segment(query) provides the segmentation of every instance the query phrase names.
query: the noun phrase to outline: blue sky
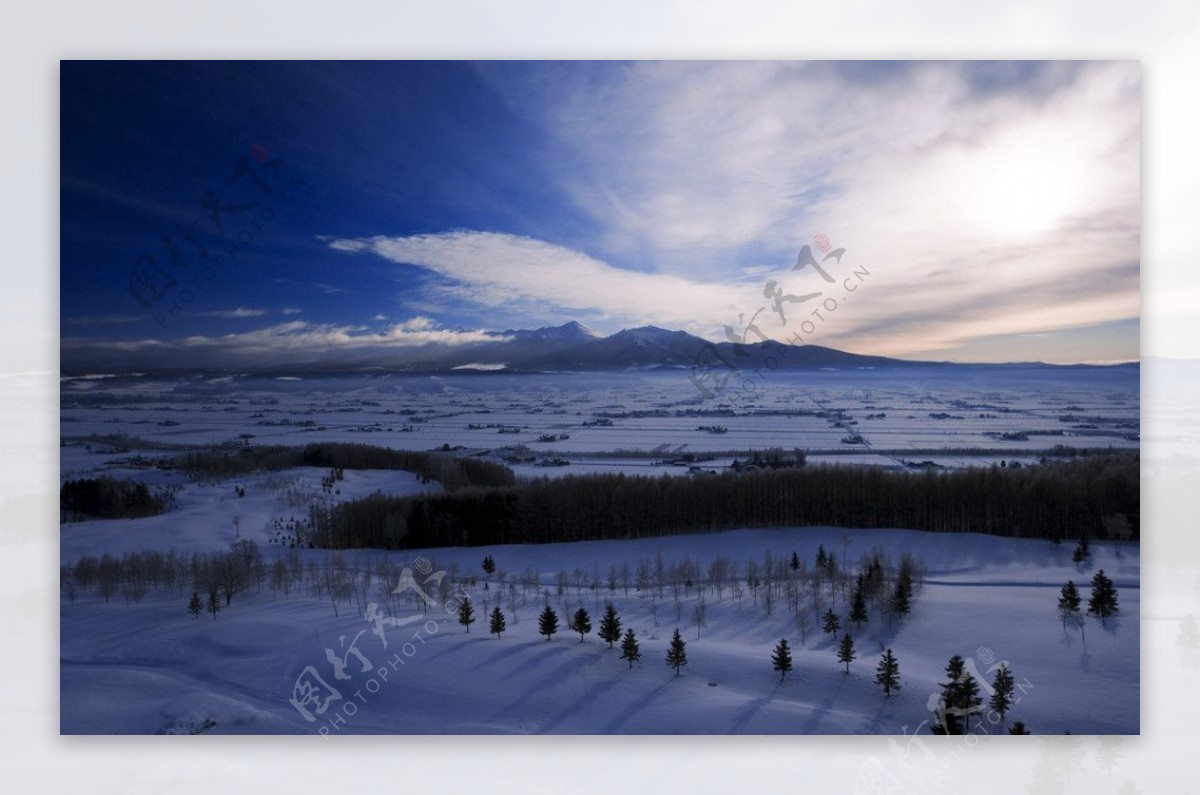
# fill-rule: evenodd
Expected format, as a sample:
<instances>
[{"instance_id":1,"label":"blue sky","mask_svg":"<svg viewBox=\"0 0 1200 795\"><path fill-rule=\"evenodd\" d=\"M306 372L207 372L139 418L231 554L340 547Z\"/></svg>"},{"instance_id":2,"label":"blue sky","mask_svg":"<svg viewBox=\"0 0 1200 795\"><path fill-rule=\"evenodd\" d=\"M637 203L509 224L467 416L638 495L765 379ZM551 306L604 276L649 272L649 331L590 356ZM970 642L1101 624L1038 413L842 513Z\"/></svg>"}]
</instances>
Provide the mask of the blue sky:
<instances>
[{"instance_id":1,"label":"blue sky","mask_svg":"<svg viewBox=\"0 0 1200 795\"><path fill-rule=\"evenodd\" d=\"M486 331L554 325L575 319L603 333L650 323L717 340L761 309L758 326L766 336L789 340L827 297L841 302L803 333L808 341L862 353L967 361L1118 361L1138 358L1140 258L1140 74L1136 63L639 62L618 63L63 62L61 74L61 328L64 363L120 359L130 364L183 361L197 350L235 365L377 347L403 352L423 343L468 344ZM820 257L819 233L845 254L824 264L830 284L811 268L792 270L803 245ZM842 280L864 268L870 275L850 299ZM770 279L785 297L780 316L763 290Z\"/></svg>"}]
</instances>

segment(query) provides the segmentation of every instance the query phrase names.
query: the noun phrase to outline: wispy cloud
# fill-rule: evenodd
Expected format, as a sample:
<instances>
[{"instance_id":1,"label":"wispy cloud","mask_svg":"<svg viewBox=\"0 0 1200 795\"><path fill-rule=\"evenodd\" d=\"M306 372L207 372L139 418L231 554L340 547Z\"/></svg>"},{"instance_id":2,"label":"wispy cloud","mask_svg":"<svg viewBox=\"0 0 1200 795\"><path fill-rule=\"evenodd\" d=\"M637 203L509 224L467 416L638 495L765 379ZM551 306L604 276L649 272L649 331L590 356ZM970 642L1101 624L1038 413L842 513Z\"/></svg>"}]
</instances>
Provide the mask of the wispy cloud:
<instances>
[{"instance_id":1,"label":"wispy cloud","mask_svg":"<svg viewBox=\"0 0 1200 795\"><path fill-rule=\"evenodd\" d=\"M296 307L284 307L280 310L280 314L285 316L289 316L302 313L303 309Z\"/></svg>"},{"instance_id":2,"label":"wispy cloud","mask_svg":"<svg viewBox=\"0 0 1200 795\"><path fill-rule=\"evenodd\" d=\"M352 352L360 353L417 347L433 343L448 346L505 339L481 330L442 329L429 317L415 317L392 325L381 331L359 325L313 324L298 320L285 322L249 331L215 336L195 335L173 340L152 339L130 340L96 340L80 338L64 338L61 345L65 356L101 362L107 357L136 355L146 362L170 363L178 354L187 354L192 363L205 366L223 363L248 365L281 364Z\"/></svg>"},{"instance_id":3,"label":"wispy cloud","mask_svg":"<svg viewBox=\"0 0 1200 795\"><path fill-rule=\"evenodd\" d=\"M104 325L123 324L149 320L149 315L106 315L102 316L79 316L62 318L61 324L71 326L85 326Z\"/></svg>"},{"instance_id":4,"label":"wispy cloud","mask_svg":"<svg viewBox=\"0 0 1200 795\"><path fill-rule=\"evenodd\" d=\"M239 307L235 309L225 310L215 310L196 313L200 316L233 319L260 317L267 314L267 310L243 307Z\"/></svg>"},{"instance_id":5,"label":"wispy cloud","mask_svg":"<svg viewBox=\"0 0 1200 795\"><path fill-rule=\"evenodd\" d=\"M312 282L300 281L283 277L278 277L274 279L275 283L290 286L302 287L317 290L328 295L345 294L350 292L350 290L339 286L321 282Z\"/></svg>"},{"instance_id":6,"label":"wispy cloud","mask_svg":"<svg viewBox=\"0 0 1200 795\"><path fill-rule=\"evenodd\" d=\"M870 291L823 328L848 346L892 355L949 349L981 334L1042 332L1137 317L1140 305L1140 73L1137 63L738 63L642 62L622 66L489 64L481 70L516 110L544 126L566 150L550 170L594 228L569 246L507 235L464 232L332 242L339 251L363 251L427 268L455 280L443 294L489 306L534 302L566 311L714 332L764 304L760 291L745 288L746 278L776 278L786 292L818 290L785 269L813 233L825 232L874 273Z\"/></svg>"},{"instance_id":7,"label":"wispy cloud","mask_svg":"<svg viewBox=\"0 0 1200 795\"><path fill-rule=\"evenodd\" d=\"M692 328L699 322L708 324L753 301L762 287L730 287L722 283L706 283L668 274L644 273L622 269L568 248L532 238L496 233L458 231L443 234L336 240L328 242L333 250L349 253L371 253L396 263L422 266L454 281L452 286L441 288L445 295L491 307L539 306L561 314L596 314L637 325L650 322Z\"/></svg>"}]
</instances>

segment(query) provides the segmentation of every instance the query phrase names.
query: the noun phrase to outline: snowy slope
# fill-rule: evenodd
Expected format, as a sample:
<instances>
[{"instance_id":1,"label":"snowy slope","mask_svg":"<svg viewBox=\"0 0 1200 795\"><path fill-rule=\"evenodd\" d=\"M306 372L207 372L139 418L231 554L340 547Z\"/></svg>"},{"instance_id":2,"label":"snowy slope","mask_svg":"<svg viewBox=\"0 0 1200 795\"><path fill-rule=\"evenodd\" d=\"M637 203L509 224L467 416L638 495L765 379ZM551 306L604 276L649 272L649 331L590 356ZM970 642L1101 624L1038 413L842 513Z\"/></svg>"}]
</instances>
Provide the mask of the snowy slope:
<instances>
[{"instance_id":1,"label":"snowy slope","mask_svg":"<svg viewBox=\"0 0 1200 795\"><path fill-rule=\"evenodd\" d=\"M501 640L487 635L487 618L497 586L467 585L477 618L469 633L440 605L404 628L384 628L388 648L355 609L295 592L287 599L267 591L241 595L214 620L189 618L184 597L160 591L131 606L87 594L61 604L62 732L345 733L901 733L931 717L926 701L944 679L943 668L952 653L971 658L980 674L1007 659L1022 691L1010 718L1023 720L1037 733L1137 733L1139 729L1139 547L1094 544L1092 564L1082 573L1070 563L1071 548L1037 541L902 531L799 528L743 531L631 541L438 550L390 555L400 565L419 566L418 554L440 568L483 577L478 564L487 553L513 578L528 567L536 569L563 626L550 643L536 635L541 598L531 593L513 616L505 599L508 629ZM668 587L653 619L651 594L607 592L607 566L653 559L660 551L668 562L691 556L703 566L720 554L739 559L789 556L793 550L810 563L819 543L841 556L844 542L851 561L876 547L895 559L908 550L927 566L927 582L918 593L912 614L891 630L878 618L853 633L859 656L846 675L835 657L833 640L815 627L804 642L785 603L778 601L771 616L746 593L739 606L730 593L706 593L707 623L698 638L690 620L698 591L690 590L678 610ZM1075 630L1065 634L1054 609L1059 586L1069 578L1084 586L1099 566L1116 580L1121 600L1120 618L1087 623L1086 648ZM639 636L643 659L631 669L594 634L607 597ZM315 722L307 722L290 703L294 684L309 665L342 694ZM900 662L903 690L887 701L871 679L882 645L892 646ZM662 661L670 634L677 625L688 643L689 664L678 678ZM782 636L790 639L797 668L782 684L770 665L770 648ZM566 628L565 611L581 604L592 613L593 630L584 643ZM356 645L372 668L349 656L345 682L336 680L325 649L341 655L360 631ZM582 592L571 575L564 599L554 596L556 570L585 572ZM79 552L87 545L78 534L63 545ZM595 571L600 576L600 594L585 585ZM305 550L304 557L323 560L329 553ZM359 563L386 553L358 552ZM376 582L371 600L380 600L384 584ZM266 547L267 560L283 551Z\"/></svg>"}]
</instances>

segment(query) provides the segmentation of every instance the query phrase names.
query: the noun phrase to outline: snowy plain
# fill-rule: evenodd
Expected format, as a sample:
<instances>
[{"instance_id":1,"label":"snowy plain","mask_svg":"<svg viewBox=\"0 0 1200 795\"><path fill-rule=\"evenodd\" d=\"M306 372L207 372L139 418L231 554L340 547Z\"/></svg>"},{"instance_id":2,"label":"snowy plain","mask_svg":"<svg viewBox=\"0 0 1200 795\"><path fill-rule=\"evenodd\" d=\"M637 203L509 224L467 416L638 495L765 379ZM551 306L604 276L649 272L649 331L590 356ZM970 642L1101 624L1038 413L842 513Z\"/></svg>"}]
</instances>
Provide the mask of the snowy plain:
<instances>
[{"instance_id":1,"label":"snowy plain","mask_svg":"<svg viewBox=\"0 0 1200 795\"><path fill-rule=\"evenodd\" d=\"M397 568L447 570L477 608L469 633L442 604L397 615L413 622L375 634L362 607L385 599L396 583L375 580L358 601L337 605L302 588L285 596L266 587L240 594L215 619L187 615L189 590L153 590L136 604L87 592L60 601L62 733L513 733L896 734L926 732L948 657L961 654L989 685L998 662L1007 660L1022 690L1006 723L1020 719L1036 733L1135 734L1139 731L1139 546L1097 542L1082 569L1071 562L1072 543L910 531L803 527L741 530L628 541L342 553L360 571L384 557ZM916 387L883 375L810 374L802 405L794 382L780 383L725 416L673 416L676 411L712 411L679 375L535 377L487 376L327 379L318 383L249 379L243 384L112 379L70 381L63 384L61 479L105 474L178 489L171 511L148 519L71 521L61 526L60 561L141 551L216 552L243 537L257 542L268 564L292 554L324 567L334 553L279 544L276 523L305 514L304 501L321 498L322 470L307 468L199 483L150 464L174 447L202 444L300 444L323 439L432 450L447 444L498 458L513 443L573 461L568 467L513 466L519 477L593 471L684 474L655 460L680 449L717 452L776 446L807 449L811 459L900 468L905 449L948 466L982 465L1059 443L1137 448L1137 374L1086 370L1091 375L1056 381L1038 373L1014 384L935 381ZM890 622L877 613L852 632L858 656L846 674L818 620L802 632L794 613L778 601L769 615L759 595L698 583L676 600L669 589L608 587L609 567L691 558L703 571L721 555L741 564L797 554L810 569L819 544L852 562L876 551L892 562L911 552L926 575L910 615ZM1116 581L1122 609L1104 624L1088 618L1085 638L1061 625L1055 607L1060 586L1072 578L1087 597L1090 578L1101 567ZM631 669L591 631L584 642L566 627L567 613L584 606L595 624L609 600L641 642L642 659ZM403 471L346 471L337 499L438 489ZM311 721L291 703L297 682L311 666L342 696ZM888 699L871 679L882 648L891 647L900 661L902 689ZM663 660L670 634L677 626L688 645L689 664L677 678ZM782 636L791 643L796 669L782 680L771 668L770 652ZM563 626L549 643L537 634L537 613L548 600ZM846 620L845 596L805 597L811 615L830 606ZM499 602L509 622L502 639L488 635L486 615ZM354 642L362 657L347 656L346 679L335 679L329 656L345 655ZM850 427L864 435L869 450L839 442ZM113 432L142 441L144 449L96 438ZM479 569L484 555L492 555L508 582ZM515 599L508 586L532 570L537 588L517 585ZM492 424L522 429L514 435L476 426ZM696 429L717 422L729 429L719 435ZM996 434L1030 432L1029 440L997 439ZM538 443L549 432L570 434L567 440ZM692 619L703 597L704 626ZM559 570L568 574L563 594L558 593ZM583 425L610 416L613 425Z\"/></svg>"}]
</instances>

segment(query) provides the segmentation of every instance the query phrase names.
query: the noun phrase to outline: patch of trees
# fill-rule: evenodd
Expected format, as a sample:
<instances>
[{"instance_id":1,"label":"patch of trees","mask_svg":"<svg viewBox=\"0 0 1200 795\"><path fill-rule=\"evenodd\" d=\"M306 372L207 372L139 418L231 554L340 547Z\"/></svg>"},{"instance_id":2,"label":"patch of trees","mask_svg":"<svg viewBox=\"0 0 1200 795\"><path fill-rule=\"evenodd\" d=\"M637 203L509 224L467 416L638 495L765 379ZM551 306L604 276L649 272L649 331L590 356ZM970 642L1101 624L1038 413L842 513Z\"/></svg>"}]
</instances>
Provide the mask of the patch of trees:
<instances>
[{"instance_id":1,"label":"patch of trees","mask_svg":"<svg viewBox=\"0 0 1200 795\"><path fill-rule=\"evenodd\" d=\"M424 479L439 481L448 492L473 486L486 488L509 486L516 482L511 470L502 464L471 458L462 458L443 453L399 450L369 445L345 443L314 443L303 446L253 446L188 453L174 459L174 466L193 477L228 477L262 471L277 471L301 467L319 467L335 471L375 469L412 471Z\"/></svg>"},{"instance_id":2,"label":"patch of trees","mask_svg":"<svg viewBox=\"0 0 1200 795\"><path fill-rule=\"evenodd\" d=\"M60 488L60 509L67 518L139 518L157 515L167 510L173 501L173 495L168 491L161 489L152 489L143 482L100 477L66 481Z\"/></svg>"},{"instance_id":3,"label":"patch of trees","mask_svg":"<svg viewBox=\"0 0 1200 795\"><path fill-rule=\"evenodd\" d=\"M215 616L213 602L228 607L237 595L255 586L261 588L267 579L268 571L257 545L251 540L243 539L233 543L229 550L205 554L180 555L173 549L165 554L157 551L130 552L118 557L106 553L99 558L89 555L82 556L74 565L63 565L60 569L60 584L63 594L72 602L82 593L93 592L108 602L118 595L128 604L140 602L150 591L162 588L173 590L182 595L189 586ZM192 613L193 603L189 601L188 610Z\"/></svg>"},{"instance_id":4,"label":"patch of trees","mask_svg":"<svg viewBox=\"0 0 1200 795\"><path fill-rule=\"evenodd\" d=\"M829 466L720 474L701 479L629 476L622 474L573 475L496 488L464 488L452 494L389 497L378 495L314 512L315 543L329 547L415 548L638 538L749 527L790 526L897 527L940 532L972 532L1006 536L1060 539L1104 532L1118 514L1128 538L1137 538L1140 515L1138 453L1123 453L1021 469L995 467L914 473L862 467Z\"/></svg>"}]
</instances>

